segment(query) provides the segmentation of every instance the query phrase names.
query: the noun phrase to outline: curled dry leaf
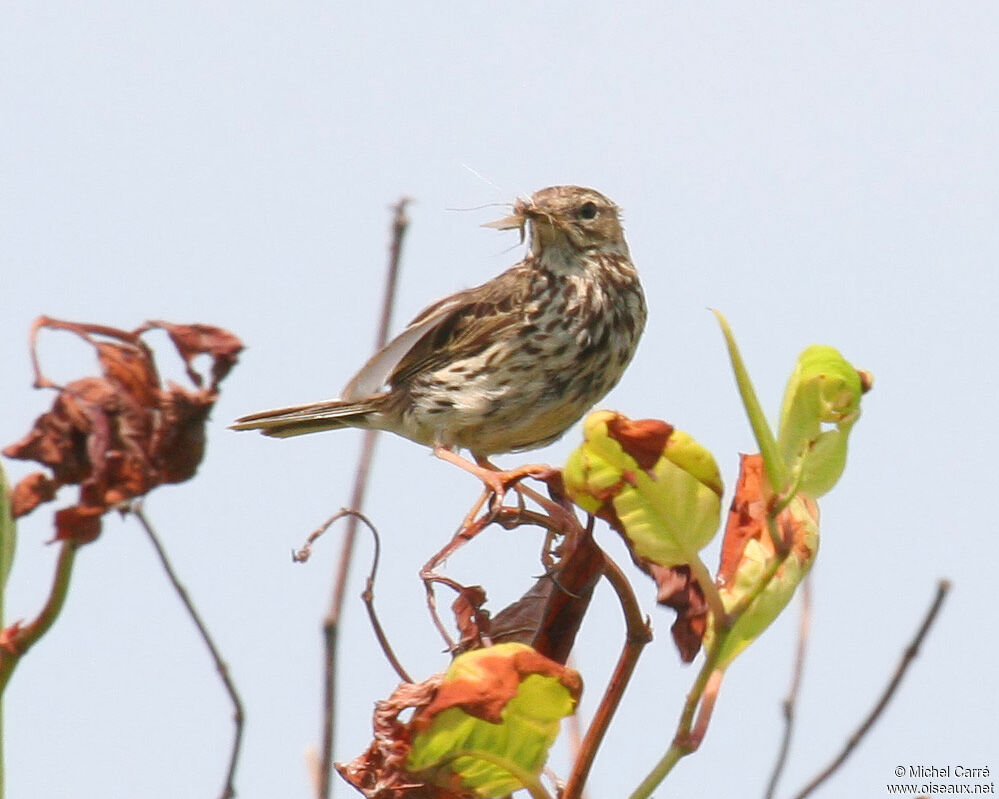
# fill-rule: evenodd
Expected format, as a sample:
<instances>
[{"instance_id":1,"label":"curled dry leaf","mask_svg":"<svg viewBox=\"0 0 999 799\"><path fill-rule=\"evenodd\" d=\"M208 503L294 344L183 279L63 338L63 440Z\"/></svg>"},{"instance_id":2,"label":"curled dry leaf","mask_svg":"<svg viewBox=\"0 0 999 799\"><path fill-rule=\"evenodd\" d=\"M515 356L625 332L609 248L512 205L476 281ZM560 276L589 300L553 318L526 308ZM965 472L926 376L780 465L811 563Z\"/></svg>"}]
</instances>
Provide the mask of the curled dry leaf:
<instances>
[{"instance_id":1,"label":"curled dry leaf","mask_svg":"<svg viewBox=\"0 0 999 799\"><path fill-rule=\"evenodd\" d=\"M432 700L444 676L435 675L429 679L417 684L402 683L388 699L376 703L373 719L373 740L366 751L350 762L335 764L335 768L346 781L369 799L447 799L461 796L415 779L406 771L406 763L411 745L411 734L407 724L399 719L400 715L411 708L420 709L427 706Z\"/></svg>"},{"instance_id":2,"label":"curled dry leaf","mask_svg":"<svg viewBox=\"0 0 999 799\"><path fill-rule=\"evenodd\" d=\"M417 685L402 684L388 700L377 703L374 721L374 739L367 751L350 763L336 763L337 772L369 799L466 799L505 796L523 786L518 777L499 764L508 763L522 773L537 778L563 717L573 712L582 688L578 673L546 658L524 644L508 643L464 653L455 658L446 672ZM410 709L414 710L408 723L400 720L400 715Z\"/></svg>"},{"instance_id":3,"label":"curled dry leaf","mask_svg":"<svg viewBox=\"0 0 999 799\"><path fill-rule=\"evenodd\" d=\"M177 325L153 321L133 331L40 317L32 328L32 357L36 368L35 386L58 389L51 408L36 420L29 434L2 450L8 457L35 461L49 468L49 475L39 471L22 479L13 490L14 516L23 516L42 503L52 500L63 485L79 485L79 501L56 514L56 539L72 539L82 544L94 540L100 533L100 516L119 503L143 495L160 484L182 482L193 476L203 456L205 443L204 424L218 396L218 384L235 364L242 345L232 333L205 325ZM93 345L102 376L87 377L59 386L42 376L33 345L38 331L46 328L74 333ZM190 389L172 383L162 386L152 351L140 337L152 328L166 331L186 365L187 373L196 388ZM197 356L207 356L211 361L209 381L193 369Z\"/></svg>"},{"instance_id":4,"label":"curled dry leaf","mask_svg":"<svg viewBox=\"0 0 999 799\"><path fill-rule=\"evenodd\" d=\"M488 635L489 625L489 611L484 609L487 598L485 590L480 586L463 586L457 597L451 605L460 635L458 650L463 651L480 647L484 645L483 638L484 634Z\"/></svg>"},{"instance_id":5,"label":"curled dry leaf","mask_svg":"<svg viewBox=\"0 0 999 799\"><path fill-rule=\"evenodd\" d=\"M767 522L767 506L773 499L766 481L762 456L755 454L741 456L740 472L724 536L717 580L723 603L728 611L750 601L729 630L718 654L718 667L724 668L771 624L787 604L814 561L819 544L818 505L806 495L797 495L777 515L774 527L782 541L779 548L772 539ZM764 584L769 566L775 565L781 549L787 554ZM710 646L710 628L704 644Z\"/></svg>"},{"instance_id":6,"label":"curled dry leaf","mask_svg":"<svg viewBox=\"0 0 999 799\"><path fill-rule=\"evenodd\" d=\"M692 576L689 566L664 567L645 561L637 564L656 581L657 589L657 603L676 611L676 617L670 629L672 637L683 662L688 663L693 661L700 649L707 622L708 606L701 588L696 579Z\"/></svg>"},{"instance_id":7,"label":"curled dry leaf","mask_svg":"<svg viewBox=\"0 0 999 799\"><path fill-rule=\"evenodd\" d=\"M242 342L236 336L222 328L201 324L176 325L160 320L147 322L140 330L161 329L167 333L184 361L189 379L199 388L203 386L203 377L194 368L194 360L201 355L208 354L212 359L210 375L209 391L214 391L235 365L243 348Z\"/></svg>"},{"instance_id":8,"label":"curled dry leaf","mask_svg":"<svg viewBox=\"0 0 999 799\"><path fill-rule=\"evenodd\" d=\"M560 664L565 664L574 645L578 631L590 603L594 589L604 571L604 556L589 532L583 531L579 535L567 536L559 548L559 561L550 572L540 577L522 597L498 612L491 622L489 633L493 643L516 642L527 644L541 654Z\"/></svg>"}]
</instances>

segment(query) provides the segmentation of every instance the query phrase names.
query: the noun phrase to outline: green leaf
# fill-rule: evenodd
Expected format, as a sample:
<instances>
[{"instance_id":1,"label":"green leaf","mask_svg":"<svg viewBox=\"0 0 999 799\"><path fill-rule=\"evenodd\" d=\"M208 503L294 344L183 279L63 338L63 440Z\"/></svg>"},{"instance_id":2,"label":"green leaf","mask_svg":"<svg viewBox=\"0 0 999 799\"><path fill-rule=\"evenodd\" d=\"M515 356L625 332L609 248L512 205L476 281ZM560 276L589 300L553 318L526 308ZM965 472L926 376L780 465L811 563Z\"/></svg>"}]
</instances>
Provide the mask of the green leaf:
<instances>
[{"instance_id":1,"label":"green leaf","mask_svg":"<svg viewBox=\"0 0 999 799\"><path fill-rule=\"evenodd\" d=\"M767 478L773 493L780 494L787 484L787 474L784 462L780 458L777 442L764 414L728 322L720 312L712 309L721 327L729 354L740 395L763 459Z\"/></svg>"},{"instance_id":2,"label":"green leaf","mask_svg":"<svg viewBox=\"0 0 999 799\"><path fill-rule=\"evenodd\" d=\"M860 414L860 399L865 389L860 374L837 350L829 346L813 345L802 352L786 388L781 411L778 441L782 459L789 469L795 490L815 498L827 493L837 482L845 467L848 435Z\"/></svg>"},{"instance_id":3,"label":"green leaf","mask_svg":"<svg viewBox=\"0 0 999 799\"><path fill-rule=\"evenodd\" d=\"M561 719L574 712L581 687L577 673L538 654L525 644L507 643L458 655L446 672L435 703L412 722L416 732L407 761L408 771L445 788L459 782L463 790L470 790L483 799L502 797L526 786L526 778L537 778L546 762L549 749L558 734Z\"/></svg>"},{"instance_id":4,"label":"green leaf","mask_svg":"<svg viewBox=\"0 0 999 799\"><path fill-rule=\"evenodd\" d=\"M768 534L749 539L745 544L740 561L733 575L719 590L727 612L749 601L745 609L736 619L725 635L718 656L718 667L724 669L776 619L790 601L798 585L811 568L818 550L819 540L818 511L813 502L797 495L779 515L778 526L792 534L791 551L774 572L773 568L777 557ZM709 624L704 646L711 647L714 625Z\"/></svg>"},{"instance_id":5,"label":"green leaf","mask_svg":"<svg viewBox=\"0 0 999 799\"><path fill-rule=\"evenodd\" d=\"M606 517L626 539L636 556L666 567L689 564L716 533L720 519L722 483L714 457L689 435L657 420L632 421L608 410L591 413L584 423L584 443L569 456L563 475L567 493L584 510Z\"/></svg>"}]
</instances>

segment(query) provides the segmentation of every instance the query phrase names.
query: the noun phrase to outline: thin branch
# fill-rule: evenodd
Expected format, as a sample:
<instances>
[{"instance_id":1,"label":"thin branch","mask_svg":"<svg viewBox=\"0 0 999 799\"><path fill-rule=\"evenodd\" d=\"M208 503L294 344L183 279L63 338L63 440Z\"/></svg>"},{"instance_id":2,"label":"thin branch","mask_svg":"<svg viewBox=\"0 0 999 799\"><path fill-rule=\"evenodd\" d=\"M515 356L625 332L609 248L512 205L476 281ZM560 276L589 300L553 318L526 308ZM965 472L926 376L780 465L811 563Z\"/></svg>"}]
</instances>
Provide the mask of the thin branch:
<instances>
[{"instance_id":1,"label":"thin branch","mask_svg":"<svg viewBox=\"0 0 999 799\"><path fill-rule=\"evenodd\" d=\"M698 706L698 710L695 722L688 736L689 745L692 750L696 750L704 739L713 711L724 674L724 669L715 668L710 674L707 681Z\"/></svg>"},{"instance_id":2,"label":"thin branch","mask_svg":"<svg viewBox=\"0 0 999 799\"><path fill-rule=\"evenodd\" d=\"M630 583L615 562L604 552L604 576L612 586L621 604L626 624L626 640L611 678L587 731L573 764L573 769L562 795L562 799L578 799L581 795L598 749L621 700L642 651L652 638L652 633L647 619L642 614Z\"/></svg>"},{"instance_id":3,"label":"thin branch","mask_svg":"<svg viewBox=\"0 0 999 799\"><path fill-rule=\"evenodd\" d=\"M6 778L3 748L2 697L8 682L21 658L52 626L63 608L68 591L77 549L80 545L70 538L61 542L52 585L48 599L36 619L24 627L16 623L3 630L4 619L0 615L0 799L6 795ZM12 548L14 541L12 521L8 515L6 521L11 523L10 528L3 533L3 544ZM7 503L7 487L5 477L0 467L0 489L4 494L0 502ZM3 573L0 577L0 599L5 588L4 583L7 575ZM7 513L7 507L0 512ZM10 553L5 554L9 559Z\"/></svg>"},{"instance_id":4,"label":"thin branch","mask_svg":"<svg viewBox=\"0 0 999 799\"><path fill-rule=\"evenodd\" d=\"M518 495L518 505L514 507L499 504L498 495L489 487L478 499L450 540L421 568L420 577L424 584L427 607L433 623L448 650L454 652L458 647L438 613L434 586L438 584L445 586L460 594L465 590L465 586L435 570L456 551L494 523L508 530L524 525L539 526L550 534L571 537L584 535L585 531L572 513L519 483L512 486ZM474 473L483 472L498 476L500 480L512 479L519 480L540 468L550 471L550 467L528 467L507 472L492 472L487 468L474 465L455 455L456 459L444 458L463 468L470 466ZM523 499L528 496L543 507L548 513L525 508ZM479 516L475 516L490 497L495 501L489 503L490 507Z\"/></svg>"},{"instance_id":5,"label":"thin branch","mask_svg":"<svg viewBox=\"0 0 999 799\"><path fill-rule=\"evenodd\" d=\"M583 726L581 714L577 703L576 711L565 719L568 754L574 770L579 762L583 753ZM562 784L562 789L559 795L560 799L566 799L566 784ZM582 786L578 791L579 798L584 799L585 795ZM567 666L575 667L574 659L570 656ZM552 774L546 771L550 776Z\"/></svg>"},{"instance_id":6,"label":"thin branch","mask_svg":"<svg viewBox=\"0 0 999 799\"><path fill-rule=\"evenodd\" d=\"M331 602L323 621L324 661L322 734L317 799L330 799L333 762L334 721L336 709L336 668L339 628L357 529L357 517L351 516L348 521L334 578ZM392 232L381 314L375 344L377 350L381 349L387 341L396 291L403 241L409 222L405 212L409 199L403 197L393 207ZM377 431L364 431L349 507L356 511L362 510L377 435Z\"/></svg>"},{"instance_id":7,"label":"thin branch","mask_svg":"<svg viewBox=\"0 0 999 799\"><path fill-rule=\"evenodd\" d=\"M401 664L390 644L374 608L374 588L380 556L380 536L372 521L363 513L347 509L341 509L310 535L303 547L293 553L293 561L301 563L306 562L311 555L311 548L317 539L325 533L334 522L345 517L354 517L365 525L371 533L374 541L374 551L370 570L362 597L368 612L370 622L383 653L403 682L412 683L412 679Z\"/></svg>"},{"instance_id":8,"label":"thin branch","mask_svg":"<svg viewBox=\"0 0 999 799\"><path fill-rule=\"evenodd\" d=\"M243 705L227 666L206 626L171 564L159 538L144 512L140 503L135 502L127 509L135 516L146 533L170 582L185 608L210 654L216 669L229 696L233 706L234 734L226 776L221 794L221 799L230 799L236 795L234 783L241 747L245 718Z\"/></svg>"},{"instance_id":9,"label":"thin branch","mask_svg":"<svg viewBox=\"0 0 999 799\"><path fill-rule=\"evenodd\" d=\"M719 628L718 618L712 617L711 623L715 625L711 646L706 650L704 662L693 685L687 695L676 732L669 748L660 760L630 796L630 799L647 799L682 758L696 751L703 738L717 691L720 675L716 676L716 667L727 633ZM698 726L696 738L691 732L699 706L709 685L712 689L708 707L704 708L700 717L703 721L703 725Z\"/></svg>"},{"instance_id":10,"label":"thin branch","mask_svg":"<svg viewBox=\"0 0 999 799\"><path fill-rule=\"evenodd\" d=\"M16 666L25 653L51 628L63 608L68 592L75 556L80 544L70 539L61 542L52 585L49 595L44 606L39 614L29 625L21 626L16 624L4 632L3 638L0 642L0 695L3 692Z\"/></svg>"},{"instance_id":11,"label":"thin branch","mask_svg":"<svg viewBox=\"0 0 999 799\"><path fill-rule=\"evenodd\" d=\"M810 575L806 575L801 586L801 606L795 657L790 688L782 706L784 722L784 729L781 743L764 799L774 799L778 783L786 765L793 733L796 705L799 696L808 644L812 615L812 596Z\"/></svg>"},{"instance_id":12,"label":"thin branch","mask_svg":"<svg viewBox=\"0 0 999 799\"><path fill-rule=\"evenodd\" d=\"M500 512L504 510L503 506L492 507L476 519L472 517L483 506L485 497L492 496L487 490L479 499L466 516L459 528L445 546L430 559L420 570L420 578L424 585L427 608L434 625L441 637L447 650L452 652L456 651L457 645L438 614L434 584L445 585L461 595L464 586L438 573L434 570L456 551L492 524Z\"/></svg>"},{"instance_id":13,"label":"thin branch","mask_svg":"<svg viewBox=\"0 0 999 799\"><path fill-rule=\"evenodd\" d=\"M780 568L792 554L794 548L784 541L777 528L778 506L768 502L766 516L768 533L775 550L752 589L744 593L734 605L726 610L720 593L702 561L695 555L688 564L704 595L710 610L709 618L712 629L711 645L705 650L705 660L688 695L673 739L668 750L631 796L631 799L647 799L680 760L698 749L706 733L726 665L717 667L720 656L736 623L763 594ZM739 378L740 387L747 409L756 401L748 376L745 386ZM729 341L733 364L737 372L743 367L737 362L738 354L723 318L716 312ZM770 432L761 416L759 420L765 429L758 432L757 440L763 447L765 435Z\"/></svg>"},{"instance_id":14,"label":"thin branch","mask_svg":"<svg viewBox=\"0 0 999 799\"><path fill-rule=\"evenodd\" d=\"M894 695L910 665L917 655L922 644L933 624L951 587L950 580L939 580L934 599L923 620L918 631L906 649L888 684L873 709L849 738L842 750L833 761L796 794L794 799L804 799L838 770L880 717Z\"/></svg>"}]
</instances>

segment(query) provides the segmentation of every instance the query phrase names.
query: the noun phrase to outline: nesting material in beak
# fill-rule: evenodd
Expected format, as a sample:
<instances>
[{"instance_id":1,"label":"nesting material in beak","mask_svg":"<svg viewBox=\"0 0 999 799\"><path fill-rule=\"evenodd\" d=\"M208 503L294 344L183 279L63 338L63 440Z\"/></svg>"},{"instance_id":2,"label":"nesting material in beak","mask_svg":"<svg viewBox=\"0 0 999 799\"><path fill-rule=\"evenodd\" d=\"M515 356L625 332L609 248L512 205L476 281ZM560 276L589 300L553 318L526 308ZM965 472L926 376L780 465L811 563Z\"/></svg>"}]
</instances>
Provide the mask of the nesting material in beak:
<instances>
[{"instance_id":1,"label":"nesting material in beak","mask_svg":"<svg viewBox=\"0 0 999 799\"><path fill-rule=\"evenodd\" d=\"M525 204L518 200L511 215L492 222L484 223L482 227L501 230L519 229L521 242L523 243L525 236L525 230L528 217Z\"/></svg>"}]
</instances>

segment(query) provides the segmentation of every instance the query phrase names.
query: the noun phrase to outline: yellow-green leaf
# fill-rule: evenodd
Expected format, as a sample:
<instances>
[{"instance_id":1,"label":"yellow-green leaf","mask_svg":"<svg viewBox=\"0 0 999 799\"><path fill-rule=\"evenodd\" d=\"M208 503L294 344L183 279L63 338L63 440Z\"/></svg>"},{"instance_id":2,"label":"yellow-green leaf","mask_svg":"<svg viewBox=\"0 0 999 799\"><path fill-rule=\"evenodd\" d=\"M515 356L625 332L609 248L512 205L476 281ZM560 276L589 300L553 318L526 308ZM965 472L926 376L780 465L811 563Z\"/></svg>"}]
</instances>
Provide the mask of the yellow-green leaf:
<instances>
[{"instance_id":1,"label":"yellow-green leaf","mask_svg":"<svg viewBox=\"0 0 999 799\"><path fill-rule=\"evenodd\" d=\"M761 455L744 456L723 543L721 565L718 575L719 590L726 613L737 616L720 643L718 666L724 668L774 621L790 600L797 586L810 569L817 552L819 541L818 508L811 499L800 495L794 497L777 515L773 527L781 538L781 547L775 547L767 519L769 488L763 475L764 471ZM712 647L717 633L714 623L709 623L703 646ZM787 553L781 563L781 553Z\"/></svg>"},{"instance_id":2,"label":"yellow-green leaf","mask_svg":"<svg viewBox=\"0 0 999 799\"><path fill-rule=\"evenodd\" d=\"M557 736L561 719L574 712L581 688L578 672L547 659L524 644L506 643L458 655L448 669L434 702L413 719L414 735L406 769L425 780L445 787L457 784L484 799L503 797L525 786L525 781L537 778L546 762L549 748Z\"/></svg>"},{"instance_id":3,"label":"yellow-green leaf","mask_svg":"<svg viewBox=\"0 0 999 799\"><path fill-rule=\"evenodd\" d=\"M611 411L599 411L589 415L584 423L584 443L569 456L563 475L567 493L582 509L608 518L629 543L635 555L662 566L676 566L690 563L717 532L721 509L722 481L713 455L687 434L659 420L634 421Z\"/></svg>"},{"instance_id":4,"label":"yellow-green leaf","mask_svg":"<svg viewBox=\"0 0 999 799\"><path fill-rule=\"evenodd\" d=\"M865 389L860 373L832 347L813 345L802 352L790 379L783 399L778 439L781 456L788 468L792 482L797 491L816 498L828 492L838 480L845 466L848 434L860 415L860 399Z\"/></svg>"}]
</instances>

